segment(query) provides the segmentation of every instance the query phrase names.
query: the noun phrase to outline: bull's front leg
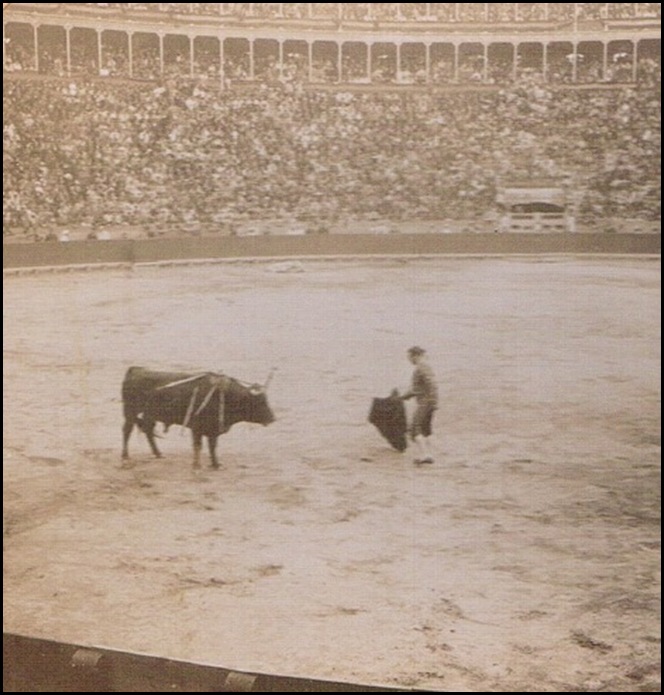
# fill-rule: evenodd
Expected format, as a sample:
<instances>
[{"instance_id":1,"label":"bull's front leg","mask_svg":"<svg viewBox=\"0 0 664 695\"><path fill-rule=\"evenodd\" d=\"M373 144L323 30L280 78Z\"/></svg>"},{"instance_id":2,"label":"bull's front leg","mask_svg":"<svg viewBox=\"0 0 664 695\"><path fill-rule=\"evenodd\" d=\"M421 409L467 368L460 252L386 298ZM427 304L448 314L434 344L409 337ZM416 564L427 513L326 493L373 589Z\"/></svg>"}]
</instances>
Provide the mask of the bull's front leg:
<instances>
[{"instance_id":1,"label":"bull's front leg","mask_svg":"<svg viewBox=\"0 0 664 695\"><path fill-rule=\"evenodd\" d=\"M216 436L208 436L208 445L210 460L210 464L212 468L217 469L219 468L219 464L216 453L217 439L219 438Z\"/></svg>"},{"instance_id":2,"label":"bull's front leg","mask_svg":"<svg viewBox=\"0 0 664 695\"><path fill-rule=\"evenodd\" d=\"M196 469L200 468L200 455L202 447L202 442L203 434L195 430L192 430L193 454L193 468Z\"/></svg>"}]
</instances>

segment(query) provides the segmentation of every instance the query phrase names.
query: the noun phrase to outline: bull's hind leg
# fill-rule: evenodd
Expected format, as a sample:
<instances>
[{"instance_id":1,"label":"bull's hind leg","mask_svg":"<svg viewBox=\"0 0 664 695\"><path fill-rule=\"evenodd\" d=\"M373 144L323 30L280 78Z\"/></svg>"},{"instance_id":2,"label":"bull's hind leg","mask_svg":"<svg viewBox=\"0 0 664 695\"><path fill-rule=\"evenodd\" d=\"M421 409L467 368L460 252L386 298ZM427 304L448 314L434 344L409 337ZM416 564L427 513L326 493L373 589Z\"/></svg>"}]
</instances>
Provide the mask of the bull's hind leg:
<instances>
[{"instance_id":1,"label":"bull's hind leg","mask_svg":"<svg viewBox=\"0 0 664 695\"><path fill-rule=\"evenodd\" d=\"M130 419L126 419L123 426L123 438L122 459L126 461L129 457L128 450L128 442L134 426L134 422Z\"/></svg>"},{"instance_id":2,"label":"bull's hind leg","mask_svg":"<svg viewBox=\"0 0 664 695\"><path fill-rule=\"evenodd\" d=\"M146 435L151 449L153 453L156 458L161 458L162 455L156 444L154 430L156 422L152 420L147 420L143 419L142 422L141 427Z\"/></svg>"}]
</instances>

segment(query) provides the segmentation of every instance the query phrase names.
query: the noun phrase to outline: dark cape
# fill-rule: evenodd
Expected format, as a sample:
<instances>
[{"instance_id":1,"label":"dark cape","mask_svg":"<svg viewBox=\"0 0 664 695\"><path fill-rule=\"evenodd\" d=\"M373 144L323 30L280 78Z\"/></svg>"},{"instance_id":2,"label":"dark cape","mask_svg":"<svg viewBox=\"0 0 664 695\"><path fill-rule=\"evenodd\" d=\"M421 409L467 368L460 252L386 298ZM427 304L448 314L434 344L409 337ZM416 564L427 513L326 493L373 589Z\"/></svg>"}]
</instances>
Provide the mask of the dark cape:
<instances>
[{"instance_id":1,"label":"dark cape","mask_svg":"<svg viewBox=\"0 0 664 695\"><path fill-rule=\"evenodd\" d=\"M388 398L373 398L368 421L373 424L394 449L401 452L405 451L407 447L407 423L405 406L397 392L393 391Z\"/></svg>"}]
</instances>

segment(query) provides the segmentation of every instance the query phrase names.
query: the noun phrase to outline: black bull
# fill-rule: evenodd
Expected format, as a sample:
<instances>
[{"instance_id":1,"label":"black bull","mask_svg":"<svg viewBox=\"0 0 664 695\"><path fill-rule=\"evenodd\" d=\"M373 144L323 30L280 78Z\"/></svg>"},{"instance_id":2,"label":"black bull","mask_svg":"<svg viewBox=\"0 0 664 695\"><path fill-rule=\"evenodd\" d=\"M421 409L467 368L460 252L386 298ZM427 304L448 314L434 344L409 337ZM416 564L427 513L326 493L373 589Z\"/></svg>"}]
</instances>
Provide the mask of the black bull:
<instances>
[{"instance_id":1,"label":"black bull","mask_svg":"<svg viewBox=\"0 0 664 695\"><path fill-rule=\"evenodd\" d=\"M146 435L152 451L156 457L162 457L156 443L154 430L157 422L162 422L167 430L172 423L191 428L194 452L193 466L198 468L203 437L207 437L211 464L215 468L219 467L216 452L217 437L229 430L234 423L249 422L267 425L274 421L274 416L268 404L266 394L260 386L249 387L230 377L212 373L196 374L154 371L139 367L129 367L122 384L122 395L124 415L122 459L129 459L128 444L134 425L138 426Z\"/></svg>"}]
</instances>

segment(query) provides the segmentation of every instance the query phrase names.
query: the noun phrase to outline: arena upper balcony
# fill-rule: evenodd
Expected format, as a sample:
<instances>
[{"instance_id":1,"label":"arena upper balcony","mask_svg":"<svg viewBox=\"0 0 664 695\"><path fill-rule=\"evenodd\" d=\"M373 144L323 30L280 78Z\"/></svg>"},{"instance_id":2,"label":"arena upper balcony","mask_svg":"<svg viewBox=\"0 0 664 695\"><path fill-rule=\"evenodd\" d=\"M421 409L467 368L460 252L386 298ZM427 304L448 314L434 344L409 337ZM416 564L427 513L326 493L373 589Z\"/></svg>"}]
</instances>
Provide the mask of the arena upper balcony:
<instances>
[{"instance_id":1,"label":"arena upper balcony","mask_svg":"<svg viewBox=\"0 0 664 695\"><path fill-rule=\"evenodd\" d=\"M387 31L393 30L418 31L492 31L567 30L582 31L618 28L659 27L661 20L661 3L655 3L3 3L4 7L14 12L56 13L69 16L92 15L101 18L119 18L123 21L144 20L150 17L158 23L181 24L216 21L225 25L334 28L338 30Z\"/></svg>"},{"instance_id":2,"label":"arena upper balcony","mask_svg":"<svg viewBox=\"0 0 664 695\"><path fill-rule=\"evenodd\" d=\"M653 3L3 3L3 64L5 72L36 72L66 76L80 74L152 80L171 75L219 81L222 86L261 81L356 85L501 85L531 74L553 84L634 83L659 71L661 43L661 4Z\"/></svg>"}]
</instances>

